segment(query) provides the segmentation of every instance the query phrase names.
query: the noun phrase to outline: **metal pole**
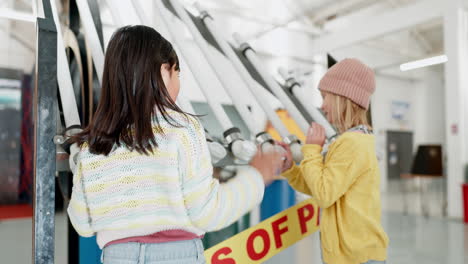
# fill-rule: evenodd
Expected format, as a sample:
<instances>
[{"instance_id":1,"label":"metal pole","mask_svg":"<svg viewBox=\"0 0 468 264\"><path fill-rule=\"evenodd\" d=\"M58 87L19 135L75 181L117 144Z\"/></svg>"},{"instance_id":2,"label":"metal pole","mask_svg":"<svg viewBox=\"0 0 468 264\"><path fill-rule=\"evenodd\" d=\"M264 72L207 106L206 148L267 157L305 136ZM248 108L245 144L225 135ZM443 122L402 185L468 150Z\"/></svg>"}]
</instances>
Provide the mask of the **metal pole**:
<instances>
[{"instance_id":1,"label":"metal pole","mask_svg":"<svg viewBox=\"0 0 468 264\"><path fill-rule=\"evenodd\" d=\"M178 16L185 24L191 32L193 37L199 48L205 56L209 64L218 78L222 83L225 90L230 96L237 110L248 126L250 131L255 133L257 136L257 141L262 144L268 145L273 142L270 136L265 133L252 118L252 114L248 111L247 106L244 104L240 95L232 85L225 77L223 73L219 70L213 57L211 51L209 51L207 45L198 29L196 27L186 11L180 4L178 1L168 1L172 6ZM250 160L256 152L254 150L255 146L241 139L238 129L236 130L227 130L224 135L228 142L233 142L229 145L231 150L236 157L242 160ZM282 136L287 136L287 129L281 122L278 116L274 112L265 100L263 100L263 108L271 120ZM205 97L210 100L209 91L205 91ZM261 100L262 95L258 93L255 96ZM263 140L266 137L268 137L267 141ZM201 87L205 89L207 87Z\"/></svg>"},{"instance_id":2,"label":"metal pole","mask_svg":"<svg viewBox=\"0 0 468 264\"><path fill-rule=\"evenodd\" d=\"M89 43L91 47L91 51L94 64L97 74L98 79L100 84L102 84L102 78L104 66L104 50L101 44L97 30L89 7L88 0L76 0L76 3L79 10L81 21L83 25L86 34L89 39Z\"/></svg>"},{"instance_id":3,"label":"metal pole","mask_svg":"<svg viewBox=\"0 0 468 264\"><path fill-rule=\"evenodd\" d=\"M309 126L310 126L306 120L285 92L279 85L278 83L274 81L271 75L266 72L262 66L260 61L252 48L245 43L242 39L238 33L233 34L234 39L237 43L238 47L245 46L244 53L245 57L250 61L262 78L273 92L284 105L287 111L288 111L304 133L307 133ZM237 60L241 63L239 59Z\"/></svg>"},{"instance_id":4,"label":"metal pole","mask_svg":"<svg viewBox=\"0 0 468 264\"><path fill-rule=\"evenodd\" d=\"M250 75L242 64L242 63L227 42L227 41L222 38L220 33L215 27L211 17L206 12L202 11L200 6L196 5L195 7L200 10L202 20L205 24L220 47L229 59L234 67L241 76L245 86L247 86L252 94L258 100L260 105L267 115L268 119L272 122L273 125L278 131L283 138L289 135L288 131L275 112L266 100L259 90L259 87L255 86L252 82ZM198 41L200 46L205 46L204 50L207 54L208 52L200 34L196 34L199 40ZM228 90L232 98L238 98L240 99L238 94L233 90ZM171 2L175 3L178 1L173 1Z\"/></svg>"},{"instance_id":5,"label":"metal pole","mask_svg":"<svg viewBox=\"0 0 468 264\"><path fill-rule=\"evenodd\" d=\"M33 233L34 238L33 243L33 264L47 264L54 263L54 228L55 224L54 219L55 195L55 171L56 147L53 140L56 133L57 103L57 33L55 24L53 18L49 0L43 0L42 2L45 18L37 18L37 44L36 67L36 80L34 96L35 130L34 137L35 141L34 151L35 155L34 164L34 202L33 207L34 212Z\"/></svg>"},{"instance_id":6,"label":"metal pole","mask_svg":"<svg viewBox=\"0 0 468 264\"><path fill-rule=\"evenodd\" d=\"M72 83L70 70L66 53L65 52L65 45L62 34L59 17L55 1L51 0L50 3L51 15L55 21L57 32L56 61L57 59L57 79L59 86L59 90L64 119L66 128L77 127L77 128L71 130L67 130L67 136L80 130L81 122L78 112L77 104ZM85 3L94 7L91 9L88 7L89 12L91 15L91 21L88 21L96 33L95 37L95 41L99 46L99 50L102 54L102 44L103 42L102 35L98 35L98 29L101 27L100 20L93 19L93 16L99 15L99 12L96 1L90 1ZM74 144L70 148L70 154L69 159L70 169L74 171L76 155L79 151L78 145ZM64 143L64 137L60 135L54 138L56 144L60 144ZM55 170L65 169L59 166L64 164L56 164ZM56 125L60 125L60 121L58 119ZM101 78L102 72L97 75ZM73 255L74 251L69 253ZM39 67L42 63L38 63ZM100 66L96 65L96 69Z\"/></svg>"},{"instance_id":7,"label":"metal pole","mask_svg":"<svg viewBox=\"0 0 468 264\"><path fill-rule=\"evenodd\" d=\"M235 86L226 79L224 74L220 71L213 57L212 51L209 50L207 44L203 38L203 37L181 4L177 1L170 1L179 18L183 21L190 31L195 41L202 52L206 58L208 63L214 71L217 77L222 83L225 90L231 98L237 110L249 128L249 130L255 134L261 133L263 130L258 125L252 117L252 113L249 111L242 98ZM255 96L260 100L261 96ZM249 94L245 96L254 96ZM246 83L242 84L247 87Z\"/></svg>"},{"instance_id":8,"label":"metal pole","mask_svg":"<svg viewBox=\"0 0 468 264\"><path fill-rule=\"evenodd\" d=\"M208 89L209 85L204 85L200 83L199 78L195 78L197 81L204 95L217 118L223 127L224 133L224 137L235 159L241 163L249 162L257 152L257 148L254 143L243 139L239 129L233 126L229 118L219 102L216 101L211 95ZM170 29L162 10L164 9L162 1L154 1L158 6L159 13L161 18L173 40L182 43L183 41L174 34ZM194 60L186 60L191 70L194 74L194 76L201 76L205 74L201 68L194 64ZM185 48L184 44L178 46L182 52L182 56L186 58L190 56L190 52ZM255 127L250 123L251 119L245 119L250 129L254 129L250 132L256 131ZM187 16L189 15L182 9L184 15ZM199 30L188 27L191 30ZM179 9L177 13L181 12Z\"/></svg>"},{"instance_id":9,"label":"metal pole","mask_svg":"<svg viewBox=\"0 0 468 264\"><path fill-rule=\"evenodd\" d=\"M303 159L300 144L300 142L295 135L290 135L289 132L271 106L265 99L261 92L261 88L255 85L249 73L245 67L226 40L221 37L219 30L215 27L211 17L205 11L201 11L201 7L197 4L196 7L200 12L201 19L205 24L219 46L229 59L233 66L241 76L244 83L258 100L260 104L275 128L283 138L283 141L289 144L293 153L294 160L298 162ZM177 0L173 0L172 3L176 3L175 10L179 9L178 13L181 17L185 16L183 20L190 24L193 29L198 33L194 35L197 41L207 57L210 55L205 42L203 40L201 35L198 31L195 26L181 6L179 6ZM270 136L264 132L257 135L257 142L261 145L264 151L271 151L275 149ZM234 89L229 91L232 98L240 98ZM301 115L298 116L305 120ZM304 124L308 124L306 120ZM277 152L280 149L276 148Z\"/></svg>"},{"instance_id":10,"label":"metal pole","mask_svg":"<svg viewBox=\"0 0 468 264\"><path fill-rule=\"evenodd\" d=\"M314 107L312 103L307 99L308 97L304 92L303 88L292 78L288 77L286 72L283 68L279 68L279 73L284 80L286 85L288 86L292 93L298 100L303 107L304 107L314 120L325 128L327 138L330 138L336 135L336 131L324 116L318 109Z\"/></svg>"},{"instance_id":11,"label":"metal pole","mask_svg":"<svg viewBox=\"0 0 468 264\"><path fill-rule=\"evenodd\" d=\"M65 49L60 22L58 17L58 13L55 1L51 1L51 8L53 16L57 29L57 63L58 61L57 76L60 96L66 128L74 126L81 126L81 123L77 107L77 102L75 98L74 90L71 78L71 75L66 54ZM74 160L76 155L79 151L79 147L74 143L70 148L70 165L71 171L74 171L75 164Z\"/></svg>"},{"instance_id":12,"label":"metal pole","mask_svg":"<svg viewBox=\"0 0 468 264\"><path fill-rule=\"evenodd\" d=\"M222 126L224 131L231 129L233 126L231 121L222 107L210 94L208 90L208 84L201 83L200 78L195 78L199 87L200 87L209 105L212 109L216 117ZM157 11L159 9L159 16L164 25L168 30L170 36L173 41L179 42L179 39L173 31L171 31L167 21L167 18L162 10L165 8L160 0L154 2L158 5ZM186 61L195 77L205 74L201 68L194 64L194 60L188 59ZM182 56L186 58L190 57L190 52L185 49L184 45L177 45L180 51Z\"/></svg>"}]
</instances>

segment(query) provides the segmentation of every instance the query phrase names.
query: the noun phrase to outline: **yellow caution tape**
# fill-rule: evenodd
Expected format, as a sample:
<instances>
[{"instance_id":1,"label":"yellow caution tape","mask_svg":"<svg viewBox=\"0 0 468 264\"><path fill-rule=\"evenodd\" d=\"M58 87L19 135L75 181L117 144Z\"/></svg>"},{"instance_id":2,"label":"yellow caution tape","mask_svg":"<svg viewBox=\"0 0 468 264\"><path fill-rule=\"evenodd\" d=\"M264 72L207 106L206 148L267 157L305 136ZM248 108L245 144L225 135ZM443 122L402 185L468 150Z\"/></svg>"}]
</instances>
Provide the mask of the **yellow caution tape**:
<instances>
[{"instance_id":1,"label":"yellow caution tape","mask_svg":"<svg viewBox=\"0 0 468 264\"><path fill-rule=\"evenodd\" d=\"M319 229L319 208L313 199L308 199L267 219L259 224L248 229L206 250L204 254L208 264L239 264L262 263L292 245L313 233Z\"/></svg>"}]
</instances>

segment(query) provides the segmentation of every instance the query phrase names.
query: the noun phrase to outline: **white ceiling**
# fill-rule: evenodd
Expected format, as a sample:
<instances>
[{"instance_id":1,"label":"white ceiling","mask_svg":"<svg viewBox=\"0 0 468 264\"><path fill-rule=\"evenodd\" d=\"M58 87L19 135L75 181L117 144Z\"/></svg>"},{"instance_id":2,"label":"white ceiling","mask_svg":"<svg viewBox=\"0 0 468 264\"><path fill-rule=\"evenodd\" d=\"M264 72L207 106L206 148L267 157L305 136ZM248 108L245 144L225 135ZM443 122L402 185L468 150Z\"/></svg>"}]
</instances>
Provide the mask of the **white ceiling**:
<instances>
[{"instance_id":1,"label":"white ceiling","mask_svg":"<svg viewBox=\"0 0 468 264\"><path fill-rule=\"evenodd\" d=\"M349 23L368 18L372 15L377 15L402 6L419 1L420 0L256 0L244 1L222 0L199 0L198 2L208 10L225 26L231 26L233 30L241 28L243 35L252 40L260 38L278 28L282 28L292 32L304 33L313 38L344 27ZM442 28L440 22L426 25L411 29L411 36L424 53L429 53L441 50L442 38ZM396 43L401 43L398 38L405 38L406 31L399 35L392 36ZM195 2L194 0L183 0L188 4ZM394 44L388 43L392 49Z\"/></svg>"},{"instance_id":2,"label":"white ceiling","mask_svg":"<svg viewBox=\"0 0 468 264\"><path fill-rule=\"evenodd\" d=\"M308 39L312 40L319 37L344 28L351 23L358 21L365 21L370 18L409 4L424 0L251 0L247 1L231 0L197 0L206 9L227 32L238 32L254 46L257 44L260 53L266 42L275 45L281 42L289 42L279 48L294 49L294 42L303 39ZM348 50L368 50L374 56L388 57L390 59L371 65L381 70L394 67L399 63L443 52L443 33L441 20L427 23L389 35L354 45ZM27 12L32 12L32 0L0 0L0 8L11 8L18 11ZM22 37L23 41L27 43L27 35L32 34L31 39L34 40L34 32L15 26L15 22L12 22L11 36ZM107 6L104 2L110 1L99 0L102 14L108 14ZM181 0L189 7L196 0ZM106 25L113 24L112 19L103 19ZM346 48L340 52L346 54ZM22 34L22 30L26 30L26 34ZM124 0L109 0L119 2ZM296 58L300 58L300 54Z\"/></svg>"},{"instance_id":3,"label":"white ceiling","mask_svg":"<svg viewBox=\"0 0 468 264\"><path fill-rule=\"evenodd\" d=\"M265 45L265 38L270 43L272 38L277 42L281 42L299 35L313 40L334 31L338 31L353 23L366 20L397 8L425 0L255 0L245 1L223 0L197 0L227 31L238 31L254 45L261 42L260 49ZM411 76L413 73L401 73L397 70L399 63L443 53L443 38L442 21L438 19L412 28L360 43L336 52L338 54L362 54L358 51L366 50L375 57L389 58L370 65L381 71L386 71L403 76ZM195 0L182 0L188 4L192 4ZM293 43L290 48L294 49ZM279 43L272 43L273 46Z\"/></svg>"}]
</instances>

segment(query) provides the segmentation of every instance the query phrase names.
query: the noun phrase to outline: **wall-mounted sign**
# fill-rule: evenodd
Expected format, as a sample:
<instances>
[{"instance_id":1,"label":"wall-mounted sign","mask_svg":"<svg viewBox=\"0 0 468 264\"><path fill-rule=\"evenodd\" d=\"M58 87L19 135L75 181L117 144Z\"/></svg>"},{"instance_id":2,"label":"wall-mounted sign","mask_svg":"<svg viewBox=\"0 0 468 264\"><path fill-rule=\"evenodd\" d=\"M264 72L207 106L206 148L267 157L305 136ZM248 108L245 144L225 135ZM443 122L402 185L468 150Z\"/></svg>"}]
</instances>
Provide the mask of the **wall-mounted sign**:
<instances>
[{"instance_id":1,"label":"wall-mounted sign","mask_svg":"<svg viewBox=\"0 0 468 264\"><path fill-rule=\"evenodd\" d=\"M391 110L392 115L392 119L399 121L408 121L409 118L408 115L410 107L410 103L402 101L392 101Z\"/></svg>"}]
</instances>

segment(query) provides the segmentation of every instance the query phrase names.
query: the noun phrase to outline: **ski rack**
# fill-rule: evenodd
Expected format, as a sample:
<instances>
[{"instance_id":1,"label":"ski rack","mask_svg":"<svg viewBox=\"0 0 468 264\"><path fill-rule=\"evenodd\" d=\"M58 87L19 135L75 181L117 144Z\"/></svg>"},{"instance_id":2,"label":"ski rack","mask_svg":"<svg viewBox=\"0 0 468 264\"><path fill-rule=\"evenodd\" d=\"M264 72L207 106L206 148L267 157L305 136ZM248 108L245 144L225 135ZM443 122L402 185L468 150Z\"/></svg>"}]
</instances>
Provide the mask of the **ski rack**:
<instances>
[{"instance_id":1,"label":"ski rack","mask_svg":"<svg viewBox=\"0 0 468 264\"><path fill-rule=\"evenodd\" d=\"M302 160L302 154L299 139L294 135L289 134L287 129L276 114L274 110L262 95L261 89L258 85L254 85L254 82L252 74L233 48L222 36L220 32L216 27L211 16L198 5L196 3L195 7L199 12L198 23L196 23L200 32L204 33L205 40L211 44L227 57L242 78L245 84L257 99L273 125L278 131L282 137L284 142L288 142L290 144L294 159L297 163ZM283 93L278 92L280 101L291 111L294 111L295 120L299 122L301 129L307 133L308 123L299 110L290 101ZM257 142L262 143L260 142L268 143L270 139L266 139L262 133L257 133ZM272 83L266 83L264 78L259 84L271 90ZM277 88L282 91L283 89L276 83ZM177 3L177 0L171 0L172 3Z\"/></svg>"},{"instance_id":2,"label":"ski rack","mask_svg":"<svg viewBox=\"0 0 468 264\"><path fill-rule=\"evenodd\" d=\"M240 134L236 134L239 129L233 126L232 123L228 117L221 104L213 99L210 95L210 91L208 89L209 85L202 83L199 78L195 78L205 97L209 105L212 109L216 117L223 127L224 133L224 139L229 150L233 155L234 163L239 164L247 164L256 153L257 149L254 143L250 141L244 140ZM204 74L202 70L194 64L195 60L191 59L191 54L185 47L182 40L175 34L173 34L171 30L168 30L172 40L179 45L177 45L180 52L181 57L185 57L190 69L195 77ZM161 20L166 28L169 29L167 18L163 11L165 7L164 4L171 4L166 2L156 1L155 2L158 8ZM188 16L185 10L175 9L179 18L186 18L184 15ZM225 85L219 77L216 67L210 64L212 69L223 84ZM251 123L249 126L249 119L245 121L251 130ZM205 56L209 58L210 56L205 54ZM138 3L133 2L134 5ZM136 8L137 10L142 9Z\"/></svg>"}]
</instances>

